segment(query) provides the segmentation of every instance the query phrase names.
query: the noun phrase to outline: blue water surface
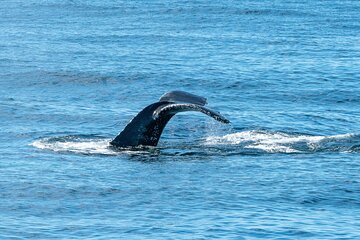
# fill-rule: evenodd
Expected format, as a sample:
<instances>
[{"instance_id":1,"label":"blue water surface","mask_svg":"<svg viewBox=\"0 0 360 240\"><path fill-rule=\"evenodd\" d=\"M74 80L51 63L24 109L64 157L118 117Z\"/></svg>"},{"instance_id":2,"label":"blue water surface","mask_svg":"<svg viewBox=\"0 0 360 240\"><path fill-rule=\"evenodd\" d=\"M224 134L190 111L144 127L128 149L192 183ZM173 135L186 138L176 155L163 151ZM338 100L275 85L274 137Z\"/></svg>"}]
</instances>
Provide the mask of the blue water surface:
<instances>
[{"instance_id":1,"label":"blue water surface","mask_svg":"<svg viewBox=\"0 0 360 240\"><path fill-rule=\"evenodd\" d=\"M295 239L355 239L360 238L360 19L360 2L356 0L290 1L251 0L237 1L182 1L18 0L4 0L0 7L0 239L9 239ZM199 113L182 113L174 117L165 129L158 147L119 151L109 148L108 142L145 106L158 100L161 95L169 90L182 90L207 97L210 108L219 111L231 121L231 125L223 125Z\"/></svg>"}]
</instances>

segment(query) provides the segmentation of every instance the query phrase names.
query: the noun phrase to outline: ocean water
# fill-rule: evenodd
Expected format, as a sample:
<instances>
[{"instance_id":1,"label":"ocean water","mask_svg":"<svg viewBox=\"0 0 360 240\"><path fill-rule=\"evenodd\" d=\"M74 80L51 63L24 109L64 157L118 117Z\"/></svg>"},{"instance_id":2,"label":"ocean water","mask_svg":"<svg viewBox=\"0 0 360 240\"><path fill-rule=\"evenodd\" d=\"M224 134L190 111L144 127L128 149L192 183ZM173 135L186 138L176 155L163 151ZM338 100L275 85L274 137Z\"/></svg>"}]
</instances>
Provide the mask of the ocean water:
<instances>
[{"instance_id":1,"label":"ocean water","mask_svg":"<svg viewBox=\"0 0 360 240\"><path fill-rule=\"evenodd\" d=\"M0 239L322 239L360 239L360 233L360 2L355 0L241 1L163 1L5 0L0 7ZM207 98L210 108L219 111L232 122L228 125L223 125L200 113L181 113L174 117L165 129L157 147L119 151L111 150L108 143L142 108L158 100L163 93L173 90L184 90Z\"/></svg>"}]
</instances>

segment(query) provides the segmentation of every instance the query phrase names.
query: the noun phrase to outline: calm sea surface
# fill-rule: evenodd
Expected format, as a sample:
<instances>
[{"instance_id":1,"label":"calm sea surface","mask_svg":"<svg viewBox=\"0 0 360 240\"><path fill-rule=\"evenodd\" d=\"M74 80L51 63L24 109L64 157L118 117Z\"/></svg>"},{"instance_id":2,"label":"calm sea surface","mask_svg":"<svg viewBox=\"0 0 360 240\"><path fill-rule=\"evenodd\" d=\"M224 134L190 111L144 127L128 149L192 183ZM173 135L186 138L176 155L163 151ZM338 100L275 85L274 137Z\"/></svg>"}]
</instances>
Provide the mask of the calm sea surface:
<instances>
[{"instance_id":1,"label":"calm sea surface","mask_svg":"<svg viewBox=\"0 0 360 240\"><path fill-rule=\"evenodd\" d=\"M360 0L242 1L106 1L4 0L0 7L0 239L168 239L360 239ZM182 90L207 97L210 108L219 111L231 121L231 125L223 125L199 113L183 113L176 116L166 128L157 148L115 151L108 148L108 142L145 106L158 100L161 95L169 90Z\"/></svg>"}]
</instances>

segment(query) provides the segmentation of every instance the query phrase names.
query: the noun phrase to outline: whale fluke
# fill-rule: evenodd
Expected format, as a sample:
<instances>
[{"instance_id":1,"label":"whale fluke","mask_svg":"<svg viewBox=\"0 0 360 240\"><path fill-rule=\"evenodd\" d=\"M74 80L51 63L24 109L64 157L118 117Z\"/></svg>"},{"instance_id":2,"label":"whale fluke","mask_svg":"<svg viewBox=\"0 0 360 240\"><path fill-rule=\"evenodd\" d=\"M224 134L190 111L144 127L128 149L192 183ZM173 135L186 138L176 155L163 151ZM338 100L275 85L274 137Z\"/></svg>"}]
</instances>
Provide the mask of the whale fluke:
<instances>
[{"instance_id":1,"label":"whale fluke","mask_svg":"<svg viewBox=\"0 0 360 240\"><path fill-rule=\"evenodd\" d=\"M153 114L153 117L155 120L159 118L164 117L168 115L175 115L176 113L188 111L194 111L201 112L213 118L218 121L219 121L223 123L229 123L229 120L228 120L219 113L212 110L203 106L195 104L179 103L176 103L172 104L168 104L164 106L161 106L156 109Z\"/></svg>"},{"instance_id":2,"label":"whale fluke","mask_svg":"<svg viewBox=\"0 0 360 240\"><path fill-rule=\"evenodd\" d=\"M176 113L188 111L194 111L201 112L223 123L229 123L230 121L220 114L204 106L207 102L206 98L185 92L181 91L173 91L165 94L160 98L159 102L154 103L146 107L136 115L118 136L109 143L115 147L133 147L142 145L143 146L156 146L165 127L168 122Z\"/></svg>"},{"instance_id":3,"label":"whale fluke","mask_svg":"<svg viewBox=\"0 0 360 240\"><path fill-rule=\"evenodd\" d=\"M159 101L165 102L190 103L199 105L203 106L207 104L207 99L203 97L199 96L189 93L182 91L172 91L167 93L166 93L162 96L161 97Z\"/></svg>"}]
</instances>

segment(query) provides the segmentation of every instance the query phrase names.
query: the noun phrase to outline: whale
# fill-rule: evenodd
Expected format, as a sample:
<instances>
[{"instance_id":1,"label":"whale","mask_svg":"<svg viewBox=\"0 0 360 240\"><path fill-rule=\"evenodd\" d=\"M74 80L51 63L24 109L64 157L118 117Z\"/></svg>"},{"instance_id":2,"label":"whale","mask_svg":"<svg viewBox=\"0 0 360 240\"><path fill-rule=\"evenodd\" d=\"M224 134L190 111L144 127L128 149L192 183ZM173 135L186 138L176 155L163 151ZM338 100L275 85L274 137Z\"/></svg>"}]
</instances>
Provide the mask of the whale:
<instances>
[{"instance_id":1,"label":"whale","mask_svg":"<svg viewBox=\"0 0 360 240\"><path fill-rule=\"evenodd\" d=\"M110 146L117 148L125 148L143 146L157 146L162 133L166 125L173 116L177 113L191 111L200 112L205 114L222 123L227 124L231 122L219 113L206 107L207 102L206 98L182 91L172 91L166 93L160 97L159 101L151 104L146 107L137 114L115 138L110 141Z\"/></svg>"}]
</instances>

